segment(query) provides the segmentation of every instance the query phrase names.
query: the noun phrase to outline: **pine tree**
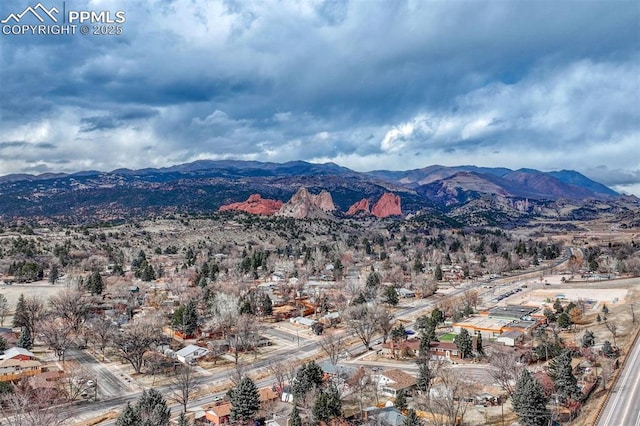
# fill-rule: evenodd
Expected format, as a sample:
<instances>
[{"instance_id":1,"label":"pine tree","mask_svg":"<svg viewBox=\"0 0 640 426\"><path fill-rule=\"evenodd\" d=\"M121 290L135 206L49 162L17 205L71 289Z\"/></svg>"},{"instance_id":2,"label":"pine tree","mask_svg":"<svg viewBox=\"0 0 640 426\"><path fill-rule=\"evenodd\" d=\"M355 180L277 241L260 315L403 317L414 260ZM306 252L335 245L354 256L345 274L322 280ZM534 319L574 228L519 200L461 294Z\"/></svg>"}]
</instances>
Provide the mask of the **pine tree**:
<instances>
[{"instance_id":1,"label":"pine tree","mask_svg":"<svg viewBox=\"0 0 640 426\"><path fill-rule=\"evenodd\" d=\"M263 315L265 316L269 316L273 314L273 304L271 299L268 294L265 293L262 298L261 301L261 310Z\"/></svg>"},{"instance_id":2,"label":"pine tree","mask_svg":"<svg viewBox=\"0 0 640 426\"><path fill-rule=\"evenodd\" d=\"M586 348L594 346L595 342L595 338L594 333L590 330L586 330L581 340L582 346L584 348Z\"/></svg>"},{"instance_id":3,"label":"pine tree","mask_svg":"<svg viewBox=\"0 0 640 426\"><path fill-rule=\"evenodd\" d=\"M87 281L86 287L88 291L90 291L92 295L101 294L103 290L104 285L101 274L97 271L94 271L89 277Z\"/></svg>"},{"instance_id":4,"label":"pine tree","mask_svg":"<svg viewBox=\"0 0 640 426\"><path fill-rule=\"evenodd\" d=\"M193 335L196 331L198 327L198 319L196 303L193 299L186 305L184 312L183 321L184 327L184 331L185 335L189 336Z\"/></svg>"},{"instance_id":5,"label":"pine tree","mask_svg":"<svg viewBox=\"0 0 640 426\"><path fill-rule=\"evenodd\" d=\"M425 333L422 333L420 337L419 353L419 357L428 359L430 356L430 340Z\"/></svg>"},{"instance_id":6,"label":"pine tree","mask_svg":"<svg viewBox=\"0 0 640 426\"><path fill-rule=\"evenodd\" d=\"M484 352L482 338L481 334L477 334L476 339L476 351L478 355L483 356L484 354Z\"/></svg>"},{"instance_id":7,"label":"pine tree","mask_svg":"<svg viewBox=\"0 0 640 426\"><path fill-rule=\"evenodd\" d=\"M366 298L363 293L360 293L352 302L351 304L355 306L356 305L366 304L367 302Z\"/></svg>"},{"instance_id":8,"label":"pine tree","mask_svg":"<svg viewBox=\"0 0 640 426\"><path fill-rule=\"evenodd\" d=\"M612 357L615 353L615 352L610 341L606 340L605 342L604 340L601 350L602 354L608 357Z\"/></svg>"},{"instance_id":9,"label":"pine tree","mask_svg":"<svg viewBox=\"0 0 640 426\"><path fill-rule=\"evenodd\" d=\"M391 306L397 306L399 302L398 294L397 293L395 288L391 286L387 286L385 290L385 302Z\"/></svg>"},{"instance_id":10,"label":"pine tree","mask_svg":"<svg viewBox=\"0 0 640 426\"><path fill-rule=\"evenodd\" d=\"M512 397L512 401L513 409L520 418L520 423L524 426L546 426L550 418L550 414L546 407L546 400L542 387L537 380L535 380L527 369L523 369L516 383L516 387Z\"/></svg>"},{"instance_id":11,"label":"pine tree","mask_svg":"<svg viewBox=\"0 0 640 426\"><path fill-rule=\"evenodd\" d=\"M50 284L55 284L59 277L59 269L57 265L58 264L52 264L50 270L48 279Z\"/></svg>"},{"instance_id":12,"label":"pine tree","mask_svg":"<svg viewBox=\"0 0 640 426\"><path fill-rule=\"evenodd\" d=\"M472 355L472 351L473 351L472 347L473 343L471 337L466 329L463 328L459 334L455 337L454 342L456 346L461 353L461 357L465 358Z\"/></svg>"},{"instance_id":13,"label":"pine tree","mask_svg":"<svg viewBox=\"0 0 640 426\"><path fill-rule=\"evenodd\" d=\"M582 394L577 384L577 378L574 376L571 364L572 360L572 356L570 350L564 350L561 354L550 361L548 369L550 377L553 381L558 393L563 400L570 398L577 400L581 399Z\"/></svg>"},{"instance_id":14,"label":"pine tree","mask_svg":"<svg viewBox=\"0 0 640 426\"><path fill-rule=\"evenodd\" d=\"M554 302L553 306L556 311L557 314L561 314L564 310L564 309L560 300L558 299L557 298Z\"/></svg>"},{"instance_id":15,"label":"pine tree","mask_svg":"<svg viewBox=\"0 0 640 426\"><path fill-rule=\"evenodd\" d=\"M321 391L317 397L312 410L313 415L317 422L322 422L329 424L330 420L341 416L342 407L337 388L335 386L331 386L327 391Z\"/></svg>"},{"instance_id":16,"label":"pine tree","mask_svg":"<svg viewBox=\"0 0 640 426\"><path fill-rule=\"evenodd\" d=\"M23 326L25 327L22 327L21 333L18 340L16 344L17 347L23 348L29 350L33 347L33 339L29 327Z\"/></svg>"},{"instance_id":17,"label":"pine tree","mask_svg":"<svg viewBox=\"0 0 640 426\"><path fill-rule=\"evenodd\" d=\"M435 321L435 325L433 326L437 326L437 324L444 322L445 318L444 314L440 309L435 307L431 313L431 318Z\"/></svg>"},{"instance_id":18,"label":"pine tree","mask_svg":"<svg viewBox=\"0 0 640 426\"><path fill-rule=\"evenodd\" d=\"M311 389L318 388L323 384L323 370L313 361L308 362L310 363L305 364L298 369L292 388L292 392L295 400L300 401Z\"/></svg>"},{"instance_id":19,"label":"pine tree","mask_svg":"<svg viewBox=\"0 0 640 426\"><path fill-rule=\"evenodd\" d=\"M179 417L177 426L193 426L191 422L186 416L184 412L181 412Z\"/></svg>"},{"instance_id":20,"label":"pine tree","mask_svg":"<svg viewBox=\"0 0 640 426\"><path fill-rule=\"evenodd\" d=\"M441 281L443 278L443 272L440 264L438 264L435 269L434 274L434 279L437 281Z\"/></svg>"},{"instance_id":21,"label":"pine tree","mask_svg":"<svg viewBox=\"0 0 640 426\"><path fill-rule=\"evenodd\" d=\"M141 420L140 425L143 426L166 426L169 424L170 416L170 412L165 399L160 392L154 389L150 389L148 390L144 390L135 407Z\"/></svg>"},{"instance_id":22,"label":"pine tree","mask_svg":"<svg viewBox=\"0 0 640 426\"><path fill-rule=\"evenodd\" d=\"M428 362L428 358L422 358L417 361L419 370L418 369L417 385L417 389L422 392L428 392L431 386L432 381L434 377Z\"/></svg>"},{"instance_id":23,"label":"pine tree","mask_svg":"<svg viewBox=\"0 0 640 426\"><path fill-rule=\"evenodd\" d=\"M406 334L406 330L402 324L397 325L399 326L394 327L391 331L390 335L391 339L395 342L398 342L402 340L405 340L407 336Z\"/></svg>"},{"instance_id":24,"label":"pine tree","mask_svg":"<svg viewBox=\"0 0 640 426\"><path fill-rule=\"evenodd\" d=\"M402 426L422 426L423 424L422 420L418 417L414 409L409 409L407 414L403 421L403 422Z\"/></svg>"},{"instance_id":25,"label":"pine tree","mask_svg":"<svg viewBox=\"0 0 640 426\"><path fill-rule=\"evenodd\" d=\"M243 377L239 382L236 387L231 389L228 393L230 401L232 405L231 412L231 417L232 421L239 421L241 424L252 420L260 407L260 403L258 390L254 382L249 377Z\"/></svg>"},{"instance_id":26,"label":"pine tree","mask_svg":"<svg viewBox=\"0 0 640 426\"><path fill-rule=\"evenodd\" d=\"M141 419L139 414L135 407L131 406L128 402L125 409L121 412L116 421L116 426L137 426L141 423Z\"/></svg>"},{"instance_id":27,"label":"pine tree","mask_svg":"<svg viewBox=\"0 0 640 426\"><path fill-rule=\"evenodd\" d=\"M372 272L367 276L366 283L366 291L369 297L371 297L375 294L381 283L381 275L376 272Z\"/></svg>"},{"instance_id":28,"label":"pine tree","mask_svg":"<svg viewBox=\"0 0 640 426\"><path fill-rule=\"evenodd\" d=\"M401 391L399 391L396 397L394 405L398 410L402 411L406 409L407 409L407 401L405 393L402 389Z\"/></svg>"},{"instance_id":29,"label":"pine tree","mask_svg":"<svg viewBox=\"0 0 640 426\"><path fill-rule=\"evenodd\" d=\"M565 328L569 328L572 324L571 318L567 312L563 312L558 316L557 321L558 326L564 329Z\"/></svg>"},{"instance_id":30,"label":"pine tree","mask_svg":"<svg viewBox=\"0 0 640 426\"><path fill-rule=\"evenodd\" d=\"M302 421L297 405L294 404L293 410L290 414L289 419L289 426L302 426Z\"/></svg>"},{"instance_id":31,"label":"pine tree","mask_svg":"<svg viewBox=\"0 0 640 426\"><path fill-rule=\"evenodd\" d=\"M24 327L28 326L27 316L25 304L25 299L23 294L20 294L16 307L15 312L13 319L13 327Z\"/></svg>"}]
</instances>

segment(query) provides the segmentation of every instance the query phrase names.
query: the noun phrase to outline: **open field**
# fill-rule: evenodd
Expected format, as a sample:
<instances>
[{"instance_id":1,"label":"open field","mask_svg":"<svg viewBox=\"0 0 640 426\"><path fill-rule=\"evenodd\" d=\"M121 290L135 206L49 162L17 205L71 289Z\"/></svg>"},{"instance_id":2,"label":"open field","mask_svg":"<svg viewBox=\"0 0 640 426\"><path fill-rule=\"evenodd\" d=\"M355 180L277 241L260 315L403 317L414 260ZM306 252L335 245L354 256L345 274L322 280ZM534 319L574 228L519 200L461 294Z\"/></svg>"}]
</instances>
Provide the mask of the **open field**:
<instances>
[{"instance_id":1,"label":"open field","mask_svg":"<svg viewBox=\"0 0 640 426\"><path fill-rule=\"evenodd\" d=\"M13 312L21 293L26 297L29 296L36 296L42 298L44 302L51 296L56 294L63 289L68 287L64 284L59 284L53 285L44 280L35 282L26 284L18 284L6 285L3 281L0 285L0 294L3 294L7 299L9 306L9 315L5 318L4 323L5 326L10 325L13 319Z\"/></svg>"}]
</instances>

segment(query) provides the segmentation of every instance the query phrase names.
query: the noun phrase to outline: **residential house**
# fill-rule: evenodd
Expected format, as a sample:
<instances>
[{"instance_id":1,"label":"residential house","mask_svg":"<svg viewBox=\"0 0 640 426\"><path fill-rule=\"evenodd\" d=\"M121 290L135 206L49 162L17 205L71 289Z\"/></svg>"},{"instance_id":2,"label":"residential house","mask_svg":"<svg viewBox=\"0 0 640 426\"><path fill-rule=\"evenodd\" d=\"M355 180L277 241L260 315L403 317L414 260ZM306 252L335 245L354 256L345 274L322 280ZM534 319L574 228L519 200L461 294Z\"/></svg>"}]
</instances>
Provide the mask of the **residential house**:
<instances>
[{"instance_id":1,"label":"residential house","mask_svg":"<svg viewBox=\"0 0 640 426\"><path fill-rule=\"evenodd\" d=\"M180 362L185 363L191 363L200 358L208 354L208 349L201 347L196 345L190 344L175 353L176 357Z\"/></svg>"},{"instance_id":2,"label":"residential house","mask_svg":"<svg viewBox=\"0 0 640 426\"><path fill-rule=\"evenodd\" d=\"M260 403L261 404L261 408L265 409L269 404L274 402L278 400L279 398L278 394L270 387L265 387L258 390Z\"/></svg>"},{"instance_id":3,"label":"residential house","mask_svg":"<svg viewBox=\"0 0 640 426\"><path fill-rule=\"evenodd\" d=\"M392 370L387 370L377 376L378 388L384 394L392 397L396 397L400 391L409 391L416 387L417 381L415 377L398 369L390 369Z\"/></svg>"},{"instance_id":4,"label":"residential house","mask_svg":"<svg viewBox=\"0 0 640 426\"><path fill-rule=\"evenodd\" d=\"M18 358L8 358L0 361L0 381L14 381L24 377L40 374L42 367L40 362L36 360L25 360Z\"/></svg>"},{"instance_id":5,"label":"residential house","mask_svg":"<svg viewBox=\"0 0 640 426\"><path fill-rule=\"evenodd\" d=\"M319 366L323 371L325 378L329 378L338 377L344 379L346 379L354 375L358 370L356 367L347 365L333 365L329 360L319 363Z\"/></svg>"},{"instance_id":6,"label":"residential house","mask_svg":"<svg viewBox=\"0 0 640 426\"><path fill-rule=\"evenodd\" d=\"M391 406L382 408L374 407L368 407L363 410L363 416L365 424L381 426L402 426L405 418L402 414L396 407Z\"/></svg>"},{"instance_id":7,"label":"residential house","mask_svg":"<svg viewBox=\"0 0 640 426\"><path fill-rule=\"evenodd\" d=\"M205 419L211 423L209 424L215 425L230 424L231 403L225 402L210 407L205 413Z\"/></svg>"},{"instance_id":8,"label":"residential house","mask_svg":"<svg viewBox=\"0 0 640 426\"><path fill-rule=\"evenodd\" d=\"M402 297L403 298L414 298L415 296L415 292L404 287L397 290L398 296Z\"/></svg>"},{"instance_id":9,"label":"residential house","mask_svg":"<svg viewBox=\"0 0 640 426\"><path fill-rule=\"evenodd\" d=\"M299 316L290 320L291 323L302 326L302 327L311 328L317 321L312 319Z\"/></svg>"},{"instance_id":10,"label":"residential house","mask_svg":"<svg viewBox=\"0 0 640 426\"><path fill-rule=\"evenodd\" d=\"M396 342L389 340L382 345L382 354L388 357L394 358L408 352L408 355L415 356L419 353L420 341L419 339L410 339L406 340L403 340Z\"/></svg>"},{"instance_id":11,"label":"residential house","mask_svg":"<svg viewBox=\"0 0 640 426\"><path fill-rule=\"evenodd\" d=\"M461 357L460 353L455 343L451 342L430 342L430 348L431 356L432 358L449 360L452 359L460 359Z\"/></svg>"},{"instance_id":12,"label":"residential house","mask_svg":"<svg viewBox=\"0 0 640 426\"><path fill-rule=\"evenodd\" d=\"M23 360L21 361L35 360L36 358L34 354L28 350L20 347L12 347L4 352L4 353L0 355L0 360L12 359Z\"/></svg>"}]
</instances>

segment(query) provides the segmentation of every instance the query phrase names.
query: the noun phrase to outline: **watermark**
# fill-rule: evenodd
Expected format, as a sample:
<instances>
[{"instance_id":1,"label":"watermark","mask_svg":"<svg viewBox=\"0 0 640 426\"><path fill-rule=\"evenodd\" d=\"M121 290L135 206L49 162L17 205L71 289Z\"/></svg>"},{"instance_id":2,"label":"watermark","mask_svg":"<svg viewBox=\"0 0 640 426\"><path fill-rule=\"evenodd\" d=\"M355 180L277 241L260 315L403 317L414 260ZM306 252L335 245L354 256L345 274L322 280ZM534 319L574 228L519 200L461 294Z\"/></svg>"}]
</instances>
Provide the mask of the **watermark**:
<instances>
[{"instance_id":1,"label":"watermark","mask_svg":"<svg viewBox=\"0 0 640 426\"><path fill-rule=\"evenodd\" d=\"M10 13L4 18L0 20L2 34L6 36L45 35L95 35L99 36L120 35L124 33L124 25L126 21L126 12L122 10L83 10L67 9L67 2L46 6L39 2L32 6L28 6L23 10Z\"/></svg>"}]
</instances>

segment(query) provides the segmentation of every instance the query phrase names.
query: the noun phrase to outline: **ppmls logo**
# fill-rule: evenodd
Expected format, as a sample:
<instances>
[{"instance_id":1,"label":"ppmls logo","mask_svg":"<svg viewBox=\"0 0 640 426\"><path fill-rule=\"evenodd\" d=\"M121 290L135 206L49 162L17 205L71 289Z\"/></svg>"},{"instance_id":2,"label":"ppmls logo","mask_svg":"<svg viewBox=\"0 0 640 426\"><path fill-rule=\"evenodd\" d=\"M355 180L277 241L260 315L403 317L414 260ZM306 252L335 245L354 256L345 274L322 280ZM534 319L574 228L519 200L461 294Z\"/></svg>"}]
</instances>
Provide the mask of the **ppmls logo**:
<instances>
[{"instance_id":1,"label":"ppmls logo","mask_svg":"<svg viewBox=\"0 0 640 426\"><path fill-rule=\"evenodd\" d=\"M33 6L28 6L19 13L11 13L1 20L3 35L74 35L78 32L83 35L122 35L124 30L122 24L126 22L125 11L120 10L114 12L107 10L66 10L66 1L61 4L62 14L57 6L47 8L40 2Z\"/></svg>"},{"instance_id":2,"label":"ppmls logo","mask_svg":"<svg viewBox=\"0 0 640 426\"><path fill-rule=\"evenodd\" d=\"M41 4L43 3L39 3L33 7L29 6L22 11L21 13L17 14L13 13L9 14L6 18L0 21L3 24L15 23L18 24L25 15L29 14L34 15L36 19L42 23L46 20L41 16L46 16L56 24L59 20L54 16L54 12L56 15L60 12L55 6L50 9L48 9Z\"/></svg>"}]
</instances>

